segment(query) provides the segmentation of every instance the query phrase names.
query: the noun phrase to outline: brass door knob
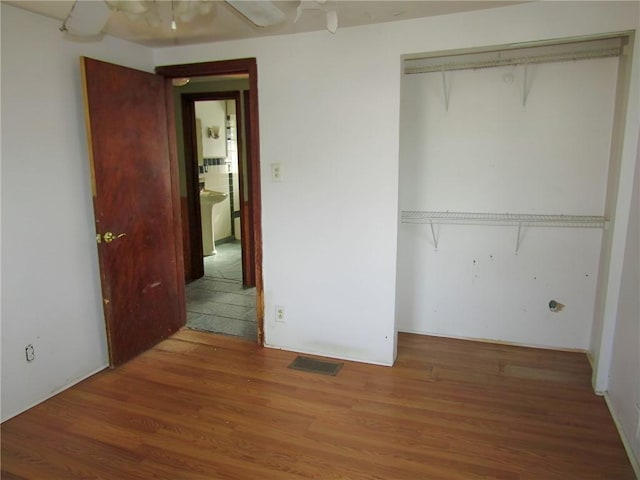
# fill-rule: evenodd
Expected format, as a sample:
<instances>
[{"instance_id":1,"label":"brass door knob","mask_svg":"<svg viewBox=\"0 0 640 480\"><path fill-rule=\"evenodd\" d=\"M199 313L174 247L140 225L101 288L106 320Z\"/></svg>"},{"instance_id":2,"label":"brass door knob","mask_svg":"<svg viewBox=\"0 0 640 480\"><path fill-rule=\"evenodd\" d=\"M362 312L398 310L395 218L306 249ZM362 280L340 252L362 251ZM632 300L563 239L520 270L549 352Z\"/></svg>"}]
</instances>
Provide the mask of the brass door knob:
<instances>
[{"instance_id":1,"label":"brass door knob","mask_svg":"<svg viewBox=\"0 0 640 480\"><path fill-rule=\"evenodd\" d=\"M102 239L105 243L109 243L116 239L120 238L126 235L126 233L116 234L115 234L111 232L107 232L102 235L102 236L99 234L96 235L97 242L100 243Z\"/></svg>"}]
</instances>

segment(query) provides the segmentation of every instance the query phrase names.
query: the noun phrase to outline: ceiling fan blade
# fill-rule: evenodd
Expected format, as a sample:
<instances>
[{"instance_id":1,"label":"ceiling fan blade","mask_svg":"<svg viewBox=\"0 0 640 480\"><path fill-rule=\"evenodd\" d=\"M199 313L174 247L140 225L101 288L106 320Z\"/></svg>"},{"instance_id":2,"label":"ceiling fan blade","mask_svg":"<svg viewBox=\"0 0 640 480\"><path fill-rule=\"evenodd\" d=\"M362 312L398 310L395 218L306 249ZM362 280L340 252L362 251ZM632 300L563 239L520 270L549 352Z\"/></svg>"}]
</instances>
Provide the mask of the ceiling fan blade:
<instances>
[{"instance_id":1,"label":"ceiling fan blade","mask_svg":"<svg viewBox=\"0 0 640 480\"><path fill-rule=\"evenodd\" d=\"M99 35L106 24L111 14L111 11L105 2L100 2L85 0L77 0L72 7L63 24L61 30L75 36L94 36Z\"/></svg>"},{"instance_id":2,"label":"ceiling fan blade","mask_svg":"<svg viewBox=\"0 0 640 480\"><path fill-rule=\"evenodd\" d=\"M296 15L294 19L294 23L297 23L300 18L301 18L303 10L303 6L302 1L300 1L296 9Z\"/></svg>"},{"instance_id":3,"label":"ceiling fan blade","mask_svg":"<svg viewBox=\"0 0 640 480\"><path fill-rule=\"evenodd\" d=\"M227 4L228 4L239 12L257 26L262 27L272 26L281 23L286 20L285 14L270 1L266 0L249 1L245 0L225 0Z\"/></svg>"}]
</instances>

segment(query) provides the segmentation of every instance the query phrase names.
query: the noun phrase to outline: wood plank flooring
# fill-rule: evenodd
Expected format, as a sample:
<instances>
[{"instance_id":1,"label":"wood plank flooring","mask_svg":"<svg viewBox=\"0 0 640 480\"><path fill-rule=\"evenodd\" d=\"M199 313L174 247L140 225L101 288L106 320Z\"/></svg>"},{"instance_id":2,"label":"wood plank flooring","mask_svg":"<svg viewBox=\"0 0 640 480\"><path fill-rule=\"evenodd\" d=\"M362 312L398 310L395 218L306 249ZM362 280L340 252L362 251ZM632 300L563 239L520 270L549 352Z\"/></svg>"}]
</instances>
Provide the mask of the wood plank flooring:
<instances>
[{"instance_id":1,"label":"wood plank flooring","mask_svg":"<svg viewBox=\"0 0 640 480\"><path fill-rule=\"evenodd\" d=\"M184 330L116 370L104 371L1 425L2 479L266 479L429 479L497 479L544 480L631 479L635 476L603 399L594 395L590 385L591 370L584 355L404 334L400 334L398 361L393 368L346 362L337 376L325 376L286 368L296 353L261 348L240 339Z\"/></svg>"}]
</instances>

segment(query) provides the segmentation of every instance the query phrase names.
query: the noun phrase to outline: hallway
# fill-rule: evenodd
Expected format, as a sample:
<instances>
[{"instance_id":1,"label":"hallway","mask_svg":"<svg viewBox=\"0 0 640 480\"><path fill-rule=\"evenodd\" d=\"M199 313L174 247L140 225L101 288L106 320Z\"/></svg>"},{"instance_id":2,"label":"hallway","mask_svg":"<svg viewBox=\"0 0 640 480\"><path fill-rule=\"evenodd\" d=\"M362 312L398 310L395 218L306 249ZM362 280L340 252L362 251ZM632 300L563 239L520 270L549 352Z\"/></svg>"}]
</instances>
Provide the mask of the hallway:
<instances>
[{"instance_id":1,"label":"hallway","mask_svg":"<svg viewBox=\"0 0 640 480\"><path fill-rule=\"evenodd\" d=\"M187 327L196 330L235 336L257 341L257 332L255 300L255 288L244 288L242 284L242 274L241 247L239 242L230 242L216 245L217 254L204 258L205 276L186 285L187 315Z\"/></svg>"}]
</instances>

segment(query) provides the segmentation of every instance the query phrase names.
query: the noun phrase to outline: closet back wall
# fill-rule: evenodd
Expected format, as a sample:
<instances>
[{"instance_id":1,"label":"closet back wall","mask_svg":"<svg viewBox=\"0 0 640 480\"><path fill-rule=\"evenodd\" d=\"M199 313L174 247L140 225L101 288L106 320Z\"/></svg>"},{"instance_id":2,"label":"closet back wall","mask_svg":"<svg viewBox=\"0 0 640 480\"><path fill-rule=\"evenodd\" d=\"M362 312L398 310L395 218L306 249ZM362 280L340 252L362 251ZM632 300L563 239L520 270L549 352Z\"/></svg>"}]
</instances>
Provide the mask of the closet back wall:
<instances>
[{"instance_id":1,"label":"closet back wall","mask_svg":"<svg viewBox=\"0 0 640 480\"><path fill-rule=\"evenodd\" d=\"M446 111L442 73L402 75L399 198L400 210L420 210L535 214L604 215L604 206L616 84L617 58L599 59L528 66L528 92L524 106L524 66L515 66L446 72L450 103ZM516 250L517 226L441 225L434 227L439 246L436 251L429 225L401 224L399 229L397 325L400 331L511 342L519 344L559 348L588 349L590 340L602 230L597 228L523 227L518 254ZM552 312L548 305L551 299L565 305L561 311Z\"/></svg>"}]
</instances>

